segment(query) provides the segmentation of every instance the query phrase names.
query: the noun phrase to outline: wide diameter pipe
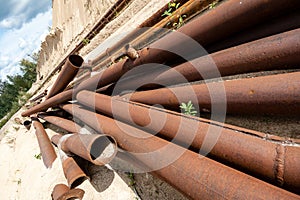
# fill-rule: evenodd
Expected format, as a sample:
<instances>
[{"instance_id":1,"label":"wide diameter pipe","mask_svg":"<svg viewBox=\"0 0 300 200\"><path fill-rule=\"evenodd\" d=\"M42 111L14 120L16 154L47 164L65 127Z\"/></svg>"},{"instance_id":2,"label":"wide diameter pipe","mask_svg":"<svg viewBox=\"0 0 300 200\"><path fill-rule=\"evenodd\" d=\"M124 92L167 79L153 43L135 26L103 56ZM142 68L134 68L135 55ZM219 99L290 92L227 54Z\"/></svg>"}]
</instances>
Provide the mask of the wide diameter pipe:
<instances>
[{"instance_id":1,"label":"wide diameter pipe","mask_svg":"<svg viewBox=\"0 0 300 200\"><path fill-rule=\"evenodd\" d=\"M41 153L42 159L44 164L47 168L51 168L53 163L57 157L53 146L52 145L50 140L43 126L38 120L37 118L32 118L33 122L33 125L36 131L35 133L37 138Z\"/></svg>"},{"instance_id":2,"label":"wide diameter pipe","mask_svg":"<svg viewBox=\"0 0 300 200\"><path fill-rule=\"evenodd\" d=\"M73 189L79 185L88 178L87 176L78 165L74 159L74 158L71 157L66 155L63 151L59 149L59 152L62 164L63 171L68 183L69 188Z\"/></svg>"},{"instance_id":3,"label":"wide diameter pipe","mask_svg":"<svg viewBox=\"0 0 300 200\"><path fill-rule=\"evenodd\" d=\"M75 188L77 189L71 189L67 186L64 184L57 184L53 189L51 196L52 200L66 200L75 199L82 200L83 197L85 192L81 189Z\"/></svg>"},{"instance_id":4,"label":"wide diameter pipe","mask_svg":"<svg viewBox=\"0 0 300 200\"><path fill-rule=\"evenodd\" d=\"M209 153L210 156L251 174L273 183L284 187L293 191L300 191L300 176L299 172L300 160L300 146L284 145L285 138L276 137L276 141L266 140L266 134L223 124L212 121L199 118L192 118L160 110L131 102L126 102L121 98L108 96L87 91L83 91L77 94L77 100L81 103L100 112L119 120L148 129L165 137L176 141L185 146L190 146L199 151L203 145L207 134L217 134L217 131L221 131L219 137L216 139L215 144ZM209 129L214 130L214 133L209 133ZM284 164L280 164L281 160L285 160ZM291 164L289 167L287 163Z\"/></svg>"},{"instance_id":5,"label":"wide diameter pipe","mask_svg":"<svg viewBox=\"0 0 300 200\"><path fill-rule=\"evenodd\" d=\"M133 68L148 63L163 63L174 60L176 56L172 51L175 50L182 50L190 41L189 37L201 44L204 47L209 44L225 38L230 35L243 29L259 23L262 18L270 17L289 9L299 5L300 1L296 0L288 0L284 1L278 0L267 0L263 1L259 0L245 1L241 3L240 0L229 0L197 18L191 22L178 29L177 32L173 32L158 40L149 46L139 51L139 57L133 61L129 59L119 62L100 72L100 74L92 77L82 82L76 87L75 94L82 90L94 90L114 82L118 81L120 77ZM49 101L43 102L22 113L23 118L32 114L67 101L72 99L72 94L64 94L59 97L55 96ZM189 57L196 52L194 48L188 48L184 48L184 54ZM178 38L178 33L188 36ZM191 53L186 50L190 49ZM196 54L196 57L201 55Z\"/></svg>"},{"instance_id":6,"label":"wide diameter pipe","mask_svg":"<svg viewBox=\"0 0 300 200\"><path fill-rule=\"evenodd\" d=\"M178 110L182 102L187 102L191 100L194 105L199 105L199 110L206 112L211 112L213 106L216 106L226 104L227 108L226 113L233 114L242 114L271 115L294 116L300 115L300 89L299 85L300 79L300 72L296 72L292 73L288 73L250 78L222 81L176 87L164 88L154 90L142 91L124 95L123 98L130 98L131 101L152 105L159 104L167 108ZM219 87L224 87L226 96L219 93ZM196 95L196 98L192 98L191 91L193 91L193 95Z\"/></svg>"},{"instance_id":7,"label":"wide diameter pipe","mask_svg":"<svg viewBox=\"0 0 300 200\"><path fill-rule=\"evenodd\" d=\"M115 156L117 152L117 144L112 136L105 135L85 134L68 134L63 136L59 135L56 135L51 138L51 141L68 154L75 154L91 162L96 165L101 165L108 164Z\"/></svg>"},{"instance_id":8,"label":"wide diameter pipe","mask_svg":"<svg viewBox=\"0 0 300 200\"><path fill-rule=\"evenodd\" d=\"M155 70L151 69L147 66L143 67L145 72L127 80L125 75L116 85L113 90L114 95L126 90L141 88L154 88L188 82L214 78L218 78L221 76L226 76L252 72L265 71L279 69L287 69L299 66L300 62L299 53L300 55L300 29L297 29L264 38L227 49L204 56L195 59L176 66L172 68L168 68L162 67Z\"/></svg>"},{"instance_id":9,"label":"wide diameter pipe","mask_svg":"<svg viewBox=\"0 0 300 200\"><path fill-rule=\"evenodd\" d=\"M250 176L228 167L205 157L201 157L195 153L141 130L112 119L81 108L79 105L74 105L67 104L60 107L72 114L97 131L113 136L121 147L125 150L134 154L140 160L146 164L150 169L154 169L154 173L162 178L177 188L188 196L193 199L242 199L246 198L251 199L299 199L300 197L292 193L276 187ZM169 161L167 165L161 166L164 161ZM176 160L172 160L175 156ZM120 127L122 124L122 130Z\"/></svg>"},{"instance_id":10,"label":"wide diameter pipe","mask_svg":"<svg viewBox=\"0 0 300 200\"><path fill-rule=\"evenodd\" d=\"M84 89L93 90L117 81L120 77L133 68L148 63L164 63L175 60L176 55L171 51L180 51L186 56L192 58L192 54L199 52L199 48L185 47L189 44L191 44L190 37L205 47L209 43L215 42L226 37L231 34L249 26L259 23L262 18L269 17L277 14L281 11L294 7L300 4L300 2L296 0L290 0L283 2L279 0L268 0L264 1L258 0L240 2L240 0L230 0L225 2L180 28L175 32L173 32L158 40L149 46L139 51L138 50L139 58L133 60L127 59L123 61L119 62L100 72L100 74L92 77L80 83L75 91L75 94ZM180 37L181 33L188 37ZM196 57L201 56L197 54Z\"/></svg>"},{"instance_id":11,"label":"wide diameter pipe","mask_svg":"<svg viewBox=\"0 0 300 200\"><path fill-rule=\"evenodd\" d=\"M73 55L69 56L65 63L65 65L63 66L61 71L55 82L52 87L47 96L47 99L63 91L72 80L73 80L77 73L83 62L84 61L82 57L78 55Z\"/></svg>"}]
</instances>

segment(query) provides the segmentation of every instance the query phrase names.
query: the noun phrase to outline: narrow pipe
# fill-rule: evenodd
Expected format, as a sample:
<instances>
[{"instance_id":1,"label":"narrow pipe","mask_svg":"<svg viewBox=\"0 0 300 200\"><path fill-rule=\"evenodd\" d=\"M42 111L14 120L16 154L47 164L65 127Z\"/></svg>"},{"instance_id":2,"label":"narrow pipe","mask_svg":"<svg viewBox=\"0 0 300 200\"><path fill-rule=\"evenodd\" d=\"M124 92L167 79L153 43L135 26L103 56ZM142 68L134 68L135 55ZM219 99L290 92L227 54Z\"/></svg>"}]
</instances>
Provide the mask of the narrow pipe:
<instances>
[{"instance_id":1,"label":"narrow pipe","mask_svg":"<svg viewBox=\"0 0 300 200\"><path fill-rule=\"evenodd\" d=\"M139 74L129 79L124 78L118 82L116 86L110 88L115 95L125 90L136 89L138 85L141 88L154 88L182 83L185 83L189 81L196 81L204 79L217 78L220 76L226 76L244 73L278 69L286 69L298 66L300 63L300 59L298 55L300 54L300 37L299 39L300 29L294 29L296 30L289 31L251 42L210 54L206 56L200 57L171 68L161 67L155 70L151 69L147 66L143 67L143 74Z\"/></svg>"},{"instance_id":2,"label":"narrow pipe","mask_svg":"<svg viewBox=\"0 0 300 200\"><path fill-rule=\"evenodd\" d=\"M91 134L93 135L78 134L72 135L74 134L68 134L63 136L59 135L56 135L51 138L52 142L54 143L65 152L68 154L75 154L91 162L96 165L103 165L109 163L113 159L117 152L117 144L113 137L105 135L99 135Z\"/></svg>"},{"instance_id":3,"label":"narrow pipe","mask_svg":"<svg viewBox=\"0 0 300 200\"><path fill-rule=\"evenodd\" d=\"M43 119L44 120L61 128L71 133L79 133L81 128L81 126L76 123L72 121L61 117L49 115L46 113L41 113L37 115L39 116L38 117Z\"/></svg>"},{"instance_id":4,"label":"narrow pipe","mask_svg":"<svg viewBox=\"0 0 300 200\"><path fill-rule=\"evenodd\" d=\"M57 157L55 151L47 134L43 126L36 117L32 117L33 125L36 131L35 133L37 138L41 153L44 165L48 168L51 168L52 164L55 160Z\"/></svg>"},{"instance_id":5,"label":"narrow pipe","mask_svg":"<svg viewBox=\"0 0 300 200\"><path fill-rule=\"evenodd\" d=\"M156 24L151 24L156 21L156 20L151 23L145 23L144 25L140 26L136 29L130 33L124 38L112 46L107 49L106 51L99 55L93 60L90 62L94 65L100 63L103 67L103 63L107 63L107 59L113 55L119 55L121 51L120 49L126 45L126 44L130 43L134 48L139 49L138 47L142 46L142 44L149 44L150 39L156 38L165 34L172 31L165 28L168 23L178 22L180 16L185 15L189 17L196 12L198 13L203 11L213 0L206 0L192 1L188 1L177 9L171 15L164 18ZM169 9L168 7L159 15L162 15L165 10ZM175 2L178 3L180 2Z\"/></svg>"},{"instance_id":6,"label":"narrow pipe","mask_svg":"<svg viewBox=\"0 0 300 200\"><path fill-rule=\"evenodd\" d=\"M202 15L174 32L158 40L148 47L139 51L139 57L133 61L128 59L117 63L102 71L98 74L80 83L75 89L75 94L82 90L94 90L96 89L117 81L120 77L133 68L148 63L164 63L168 61L174 60L175 55L170 51L175 50L180 50L186 45L191 38L198 42L204 47L213 42L223 39L236 32L244 28L249 27L258 23L264 18L275 15L284 10L292 8L300 4L300 1L296 0L288 0L284 1L278 0L267 0L263 1L259 0L246 1L242 3L238 0L230 0L223 3L217 7ZM41 103L22 113L22 117L41 111L50 107L67 101L72 99L72 94L66 95L66 93L60 97L55 96L55 100L47 101ZM196 50L191 48L185 48L183 53L189 57ZM187 37L178 38L178 33L186 35ZM196 56L200 56L199 54L195 55Z\"/></svg>"},{"instance_id":7,"label":"narrow pipe","mask_svg":"<svg viewBox=\"0 0 300 200\"><path fill-rule=\"evenodd\" d=\"M71 189L67 186L64 184L58 184L53 188L52 195L51 193L52 200L70 200L75 199L82 200L83 197L85 192L81 189Z\"/></svg>"},{"instance_id":8,"label":"narrow pipe","mask_svg":"<svg viewBox=\"0 0 300 200\"><path fill-rule=\"evenodd\" d=\"M227 108L226 113L235 114L277 115L288 116L300 116L300 90L299 86L300 76L300 72L295 72L293 73L289 73L251 78L223 81L225 82L215 82L183 86L136 92L131 94L124 95L123 98L130 98L131 101L143 103L150 105L159 104L167 108L178 110L182 102L187 102L191 100L194 105L198 104L201 111L206 112L211 112L212 104L215 106L226 104ZM218 87L223 86L226 94L226 100L218 93ZM197 98L192 98L189 88L193 91Z\"/></svg>"},{"instance_id":9,"label":"narrow pipe","mask_svg":"<svg viewBox=\"0 0 300 200\"><path fill-rule=\"evenodd\" d=\"M44 90L44 92L38 95L32 99L31 98L30 102L34 102L42 98L47 95L47 90Z\"/></svg>"},{"instance_id":10,"label":"narrow pipe","mask_svg":"<svg viewBox=\"0 0 300 200\"><path fill-rule=\"evenodd\" d=\"M135 155L135 157L145 163L149 168L153 169L154 173L165 180L188 196L192 199L242 199L246 198L251 199L299 199L299 196L274 186L250 176L205 157L199 155L193 152L155 136L141 130L128 125L121 122L84 109L77 105L66 104L61 106L61 108L74 115L97 131L113 136L117 141L121 148Z\"/></svg>"},{"instance_id":11,"label":"narrow pipe","mask_svg":"<svg viewBox=\"0 0 300 200\"><path fill-rule=\"evenodd\" d=\"M41 111L45 111L49 108L53 106L55 106L61 103L67 102L68 101L72 99L73 91L71 90L66 90L68 91L64 91L48 99L47 99L43 102L25 111L21 114L24 117L29 116L33 114Z\"/></svg>"},{"instance_id":12,"label":"narrow pipe","mask_svg":"<svg viewBox=\"0 0 300 200\"><path fill-rule=\"evenodd\" d=\"M64 65L60 73L52 87L48 94L47 99L63 91L72 80L73 80L77 73L83 62L84 61L82 57L78 55L72 55L70 56L69 56Z\"/></svg>"},{"instance_id":13,"label":"narrow pipe","mask_svg":"<svg viewBox=\"0 0 300 200\"><path fill-rule=\"evenodd\" d=\"M221 128L220 135L213 148L209 153L210 156L243 170L245 172L249 172L258 177L262 177L266 180L289 189L296 191L300 189L300 174L298 173L300 164L300 159L295 159L296 155L300 153L300 148L284 144L287 138L281 138L277 137L276 141L266 140L265 134L224 124L222 128L217 122L206 120L199 118L191 118L170 113L148 107L145 105L139 105L129 102L122 101L123 98L112 98L108 96L87 91L83 91L77 94L77 100L81 103L100 112L119 120L127 122L127 123L149 129L153 132L158 133L169 139L174 140L185 146L191 145L195 150L200 150L204 143L205 137L209 133L209 129L213 130L217 130ZM284 170L279 168L277 157L285 160ZM277 148L285 148L284 154L279 154ZM286 165L287 160L292 161L290 166ZM164 97L168 96L165 92Z\"/></svg>"}]
</instances>

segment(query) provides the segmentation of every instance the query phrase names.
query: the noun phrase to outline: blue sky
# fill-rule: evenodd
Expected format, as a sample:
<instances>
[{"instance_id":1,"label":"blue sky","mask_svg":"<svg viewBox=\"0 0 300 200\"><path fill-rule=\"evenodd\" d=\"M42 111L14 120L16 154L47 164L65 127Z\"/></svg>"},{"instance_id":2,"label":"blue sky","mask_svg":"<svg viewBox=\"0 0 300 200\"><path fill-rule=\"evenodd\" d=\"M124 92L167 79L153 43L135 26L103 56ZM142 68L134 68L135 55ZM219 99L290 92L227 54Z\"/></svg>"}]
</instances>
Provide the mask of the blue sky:
<instances>
[{"instance_id":1,"label":"blue sky","mask_svg":"<svg viewBox=\"0 0 300 200\"><path fill-rule=\"evenodd\" d=\"M21 72L20 69L19 63L22 58L28 58L28 56L39 50L41 43L49 32L48 27L51 27L52 19L51 0L0 0L0 71L0 79L5 80L7 75L13 75Z\"/></svg>"}]
</instances>

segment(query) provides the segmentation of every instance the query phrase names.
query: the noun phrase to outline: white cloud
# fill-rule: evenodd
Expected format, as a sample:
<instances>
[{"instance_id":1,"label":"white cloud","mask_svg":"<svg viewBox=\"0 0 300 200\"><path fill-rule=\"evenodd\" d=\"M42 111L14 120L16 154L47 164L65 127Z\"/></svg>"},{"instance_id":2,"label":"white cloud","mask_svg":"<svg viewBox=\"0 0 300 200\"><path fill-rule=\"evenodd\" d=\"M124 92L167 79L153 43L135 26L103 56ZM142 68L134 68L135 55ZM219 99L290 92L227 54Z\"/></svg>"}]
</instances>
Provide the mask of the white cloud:
<instances>
[{"instance_id":1,"label":"white cloud","mask_svg":"<svg viewBox=\"0 0 300 200\"><path fill-rule=\"evenodd\" d=\"M41 40L41 36L47 34L48 30L48 26L51 26L51 18L52 20L51 8L46 12L39 14L29 22L22 24L21 28L17 29L12 29L7 31L1 36L0 41L1 52L0 53L0 79L6 79L6 76L13 74L20 73L20 68L19 63L22 58L26 58L28 54L29 56L40 48Z\"/></svg>"}]
</instances>

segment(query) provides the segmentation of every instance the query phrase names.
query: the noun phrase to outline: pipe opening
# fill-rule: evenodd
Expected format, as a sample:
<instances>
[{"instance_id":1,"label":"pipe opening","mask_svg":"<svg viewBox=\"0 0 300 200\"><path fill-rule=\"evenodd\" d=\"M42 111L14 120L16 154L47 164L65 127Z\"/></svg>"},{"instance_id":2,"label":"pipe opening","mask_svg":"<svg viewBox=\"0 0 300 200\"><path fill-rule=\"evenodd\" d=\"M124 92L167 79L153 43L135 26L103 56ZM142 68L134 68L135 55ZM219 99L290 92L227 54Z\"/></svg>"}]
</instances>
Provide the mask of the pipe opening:
<instances>
[{"instance_id":1,"label":"pipe opening","mask_svg":"<svg viewBox=\"0 0 300 200\"><path fill-rule=\"evenodd\" d=\"M116 147L115 149L116 144L114 140L114 139L109 136L100 136L102 137L98 137L93 143L90 150L90 155L93 161L94 160L100 160L112 158L115 155L116 151Z\"/></svg>"},{"instance_id":2,"label":"pipe opening","mask_svg":"<svg viewBox=\"0 0 300 200\"><path fill-rule=\"evenodd\" d=\"M83 61L84 61L82 57L77 55L71 55L70 57L69 55L69 60L74 66L79 67L82 65Z\"/></svg>"},{"instance_id":3,"label":"pipe opening","mask_svg":"<svg viewBox=\"0 0 300 200\"><path fill-rule=\"evenodd\" d=\"M81 182L82 184L85 180L89 179L85 176L82 176L78 178L70 185L70 189L76 188L77 186L81 185Z\"/></svg>"},{"instance_id":4,"label":"pipe opening","mask_svg":"<svg viewBox=\"0 0 300 200\"><path fill-rule=\"evenodd\" d=\"M31 124L31 121L29 120L27 120L22 123L24 124L22 125L27 126Z\"/></svg>"}]
</instances>

